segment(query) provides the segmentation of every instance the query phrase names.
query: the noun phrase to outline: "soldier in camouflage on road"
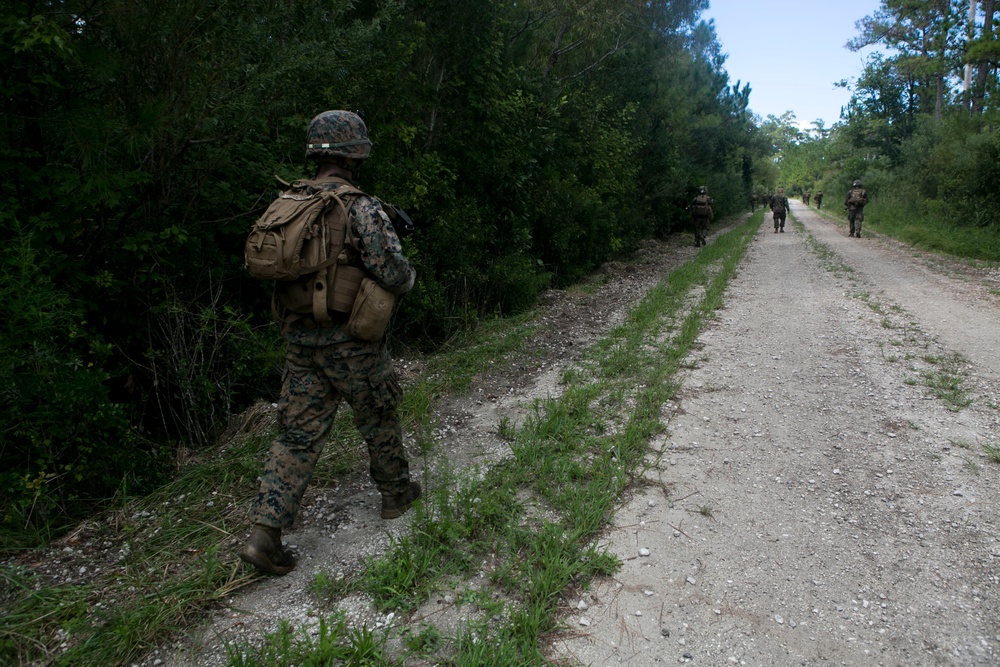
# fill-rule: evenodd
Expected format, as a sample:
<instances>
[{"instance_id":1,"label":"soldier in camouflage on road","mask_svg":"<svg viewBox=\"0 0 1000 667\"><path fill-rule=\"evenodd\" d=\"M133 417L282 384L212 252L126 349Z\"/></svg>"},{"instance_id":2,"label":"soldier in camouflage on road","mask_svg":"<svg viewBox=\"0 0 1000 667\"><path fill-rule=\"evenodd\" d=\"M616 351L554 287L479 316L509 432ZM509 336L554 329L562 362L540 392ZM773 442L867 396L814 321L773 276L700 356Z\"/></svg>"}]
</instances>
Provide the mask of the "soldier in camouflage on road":
<instances>
[{"instance_id":1,"label":"soldier in camouflage on road","mask_svg":"<svg viewBox=\"0 0 1000 667\"><path fill-rule=\"evenodd\" d=\"M864 207L868 202L868 197L867 193L863 188L860 180L855 180L852 188L845 197L844 205L848 212L849 230L849 236L854 237L861 238L861 227L864 220Z\"/></svg>"},{"instance_id":2,"label":"soldier in camouflage on road","mask_svg":"<svg viewBox=\"0 0 1000 667\"><path fill-rule=\"evenodd\" d=\"M784 194L783 187L779 187L776 194L771 197L769 205L773 214L774 228L774 233L784 232L786 213L789 207L788 199Z\"/></svg>"},{"instance_id":3,"label":"soldier in camouflage on road","mask_svg":"<svg viewBox=\"0 0 1000 667\"><path fill-rule=\"evenodd\" d=\"M807 205L808 206L810 202L811 194L810 192L804 192L803 195L803 203Z\"/></svg>"},{"instance_id":4,"label":"soldier in camouflage on road","mask_svg":"<svg viewBox=\"0 0 1000 667\"><path fill-rule=\"evenodd\" d=\"M822 190L819 190L814 197L815 202L817 210L821 209L821 205L823 196Z\"/></svg>"},{"instance_id":5,"label":"soldier in camouflage on road","mask_svg":"<svg viewBox=\"0 0 1000 667\"><path fill-rule=\"evenodd\" d=\"M749 199L749 201L751 208L752 215L755 211L756 206L758 202L758 196L756 193L752 193Z\"/></svg>"},{"instance_id":6,"label":"soldier in camouflage on road","mask_svg":"<svg viewBox=\"0 0 1000 667\"><path fill-rule=\"evenodd\" d=\"M371 476L382 497L381 516L387 520L402 515L422 493L418 482L411 482L397 410L401 394L384 342L354 339L346 328L348 314L327 310L328 321L316 321L311 290L316 273L299 280L275 284L275 313L281 323L286 345L286 371L278 405L281 432L272 443L252 509L253 530L238 556L263 572L282 575L294 569L294 559L282 548L281 530L292 526L342 399L351 406L355 424L367 443ZM400 240L379 200L356 191L342 196L347 213L346 261L393 294L402 295L414 285L415 272L402 253ZM360 166L370 153L371 143L363 120L353 112L329 111L314 118L308 131L306 158L318 162L315 180L330 189L353 187Z\"/></svg>"},{"instance_id":7,"label":"soldier in camouflage on road","mask_svg":"<svg viewBox=\"0 0 1000 667\"><path fill-rule=\"evenodd\" d=\"M703 185L699 187L699 194L695 197L690 206L694 231L696 247L706 245L707 239L708 228L713 216L714 202L713 198L708 195L706 186Z\"/></svg>"}]
</instances>

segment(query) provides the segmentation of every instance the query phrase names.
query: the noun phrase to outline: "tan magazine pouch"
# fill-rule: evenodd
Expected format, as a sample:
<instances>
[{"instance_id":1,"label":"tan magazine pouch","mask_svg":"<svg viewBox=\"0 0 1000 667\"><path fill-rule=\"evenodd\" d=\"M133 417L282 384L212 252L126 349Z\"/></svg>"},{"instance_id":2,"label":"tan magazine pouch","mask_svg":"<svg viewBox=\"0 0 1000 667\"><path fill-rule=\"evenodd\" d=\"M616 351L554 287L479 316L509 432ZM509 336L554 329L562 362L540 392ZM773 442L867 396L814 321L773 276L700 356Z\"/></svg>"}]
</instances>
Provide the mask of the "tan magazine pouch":
<instances>
[{"instance_id":1,"label":"tan magazine pouch","mask_svg":"<svg viewBox=\"0 0 1000 667\"><path fill-rule=\"evenodd\" d=\"M377 282L367 277L362 279L347 326L348 332L353 336L362 340L373 341L380 339L384 334L392 315L396 297L390 292L379 286Z\"/></svg>"}]
</instances>

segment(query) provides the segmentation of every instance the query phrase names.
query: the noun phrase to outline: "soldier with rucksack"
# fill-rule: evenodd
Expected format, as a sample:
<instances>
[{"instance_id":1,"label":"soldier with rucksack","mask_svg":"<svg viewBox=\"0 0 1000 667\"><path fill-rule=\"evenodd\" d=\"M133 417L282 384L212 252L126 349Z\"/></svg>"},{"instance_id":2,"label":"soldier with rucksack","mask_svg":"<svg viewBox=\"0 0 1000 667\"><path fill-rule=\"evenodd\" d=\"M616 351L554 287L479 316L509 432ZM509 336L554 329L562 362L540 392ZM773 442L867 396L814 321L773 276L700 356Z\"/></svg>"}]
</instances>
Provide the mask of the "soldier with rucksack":
<instances>
[{"instance_id":1,"label":"soldier with rucksack","mask_svg":"<svg viewBox=\"0 0 1000 667\"><path fill-rule=\"evenodd\" d=\"M821 205L823 196L822 190L820 190L815 194L814 198L817 210L821 209Z\"/></svg>"},{"instance_id":2,"label":"soldier with rucksack","mask_svg":"<svg viewBox=\"0 0 1000 667\"><path fill-rule=\"evenodd\" d=\"M707 186L703 185L699 187L699 194L695 197L690 206L694 231L696 247L706 245L709 223L711 222L713 214L714 200L707 194Z\"/></svg>"},{"instance_id":3,"label":"soldier with rucksack","mask_svg":"<svg viewBox=\"0 0 1000 667\"><path fill-rule=\"evenodd\" d=\"M850 227L848 236L861 238L861 229L864 218L864 207L868 202L868 197L867 192L863 189L861 180L855 180L851 189L846 195L844 204L848 214L848 219Z\"/></svg>"},{"instance_id":4,"label":"soldier with rucksack","mask_svg":"<svg viewBox=\"0 0 1000 667\"><path fill-rule=\"evenodd\" d=\"M372 479L381 494L381 518L394 519L406 511L421 494L420 484L411 480L397 410L402 394L382 337L396 298L412 288L416 273L403 254L401 243L382 202L357 187L358 171L372 149L367 129L359 115L346 111L327 111L313 118L307 133L306 159L317 162L315 178L291 184L256 223L246 245L245 264L254 277L275 280L273 308L286 342L286 368L278 405L280 432L271 444L269 458L258 480L258 492L251 511L253 525L249 538L237 554L245 562L266 573L283 575L294 569L294 558L282 547L281 530L291 527L342 400L350 405L355 423L367 444Z\"/></svg>"},{"instance_id":5,"label":"soldier with rucksack","mask_svg":"<svg viewBox=\"0 0 1000 667\"><path fill-rule=\"evenodd\" d=\"M770 209L773 213L774 229L774 233L784 232L784 228L786 217L786 213L789 207L788 199L784 194L783 187L779 187L776 193L770 199Z\"/></svg>"}]
</instances>

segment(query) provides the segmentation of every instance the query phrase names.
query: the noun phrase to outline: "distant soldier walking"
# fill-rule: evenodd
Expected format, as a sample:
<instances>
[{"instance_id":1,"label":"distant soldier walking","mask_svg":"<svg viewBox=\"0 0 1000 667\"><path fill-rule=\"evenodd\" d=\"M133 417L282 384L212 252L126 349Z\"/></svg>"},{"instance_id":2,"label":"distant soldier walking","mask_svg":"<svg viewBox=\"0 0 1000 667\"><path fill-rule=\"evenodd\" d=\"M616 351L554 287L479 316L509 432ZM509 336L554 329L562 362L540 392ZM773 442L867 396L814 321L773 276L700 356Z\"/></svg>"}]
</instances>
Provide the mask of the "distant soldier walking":
<instances>
[{"instance_id":1,"label":"distant soldier walking","mask_svg":"<svg viewBox=\"0 0 1000 667\"><path fill-rule=\"evenodd\" d=\"M749 199L749 201L751 208L752 215L755 211L758 200L758 196L756 193L752 193Z\"/></svg>"},{"instance_id":2,"label":"distant soldier walking","mask_svg":"<svg viewBox=\"0 0 1000 667\"><path fill-rule=\"evenodd\" d=\"M803 195L803 203L807 205L807 207L810 203L811 193L809 192L804 192Z\"/></svg>"},{"instance_id":3,"label":"distant soldier walking","mask_svg":"<svg viewBox=\"0 0 1000 667\"><path fill-rule=\"evenodd\" d=\"M819 190L816 194L814 198L817 210L821 209L821 204L823 196L822 190Z\"/></svg>"},{"instance_id":4,"label":"distant soldier walking","mask_svg":"<svg viewBox=\"0 0 1000 667\"><path fill-rule=\"evenodd\" d=\"M699 187L699 194L695 197L690 206L694 231L696 248L697 247L706 245L707 241L708 226L712 219L713 215L714 200L707 194L707 186L703 185Z\"/></svg>"},{"instance_id":5,"label":"distant soldier walking","mask_svg":"<svg viewBox=\"0 0 1000 667\"><path fill-rule=\"evenodd\" d=\"M774 229L774 233L784 232L786 215L789 205L788 200L784 193L783 187L779 187L776 194L770 198L770 209L773 213Z\"/></svg>"},{"instance_id":6,"label":"distant soldier walking","mask_svg":"<svg viewBox=\"0 0 1000 667\"><path fill-rule=\"evenodd\" d=\"M848 219L850 227L849 236L859 238L861 238L861 230L864 219L864 208L868 201L868 197L867 192L863 189L861 180L855 180L852 189L847 192L844 203L848 213Z\"/></svg>"}]
</instances>

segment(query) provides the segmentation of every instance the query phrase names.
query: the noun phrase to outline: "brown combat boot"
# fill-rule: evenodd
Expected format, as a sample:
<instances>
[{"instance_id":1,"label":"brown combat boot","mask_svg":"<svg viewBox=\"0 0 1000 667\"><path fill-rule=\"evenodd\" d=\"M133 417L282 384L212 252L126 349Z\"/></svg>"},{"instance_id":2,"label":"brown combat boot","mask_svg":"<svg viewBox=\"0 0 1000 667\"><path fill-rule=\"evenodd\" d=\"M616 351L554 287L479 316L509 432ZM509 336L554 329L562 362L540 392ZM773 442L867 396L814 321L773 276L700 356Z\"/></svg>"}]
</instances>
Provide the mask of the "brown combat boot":
<instances>
[{"instance_id":1,"label":"brown combat boot","mask_svg":"<svg viewBox=\"0 0 1000 667\"><path fill-rule=\"evenodd\" d=\"M410 482L409 488L405 492L394 495L382 495L381 519L393 519L397 518L407 511L410 507L421 495L421 485L417 482Z\"/></svg>"},{"instance_id":2,"label":"brown combat boot","mask_svg":"<svg viewBox=\"0 0 1000 667\"><path fill-rule=\"evenodd\" d=\"M241 560L263 572L281 576L291 571L295 565L294 559L287 553L283 549L281 541L281 529L255 524L247 541L238 554Z\"/></svg>"}]
</instances>

